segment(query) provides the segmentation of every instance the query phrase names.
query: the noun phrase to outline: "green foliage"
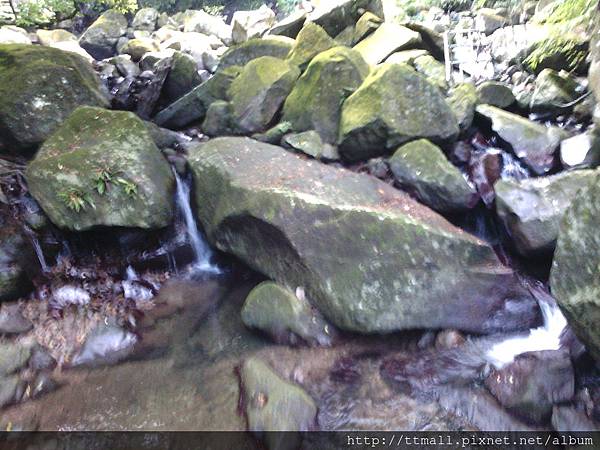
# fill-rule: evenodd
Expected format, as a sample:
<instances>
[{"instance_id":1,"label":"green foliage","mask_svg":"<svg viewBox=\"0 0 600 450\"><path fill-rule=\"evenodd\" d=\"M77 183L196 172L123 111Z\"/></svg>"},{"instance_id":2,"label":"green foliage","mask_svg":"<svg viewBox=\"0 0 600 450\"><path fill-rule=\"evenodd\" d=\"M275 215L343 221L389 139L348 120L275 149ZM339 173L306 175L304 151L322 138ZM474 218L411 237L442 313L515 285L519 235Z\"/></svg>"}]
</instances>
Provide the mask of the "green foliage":
<instances>
[{"instance_id":1,"label":"green foliage","mask_svg":"<svg viewBox=\"0 0 600 450\"><path fill-rule=\"evenodd\" d=\"M95 209L95 205L92 199L90 194L74 188L72 188L66 191L57 193L59 197L66 207L76 212L79 212L84 209L88 205Z\"/></svg>"},{"instance_id":2,"label":"green foliage","mask_svg":"<svg viewBox=\"0 0 600 450\"><path fill-rule=\"evenodd\" d=\"M535 72L543 69L542 65L550 60L560 58L560 65L566 70L573 70L581 66L584 62L587 56L587 50L582 42L571 35L565 34L554 34L536 47L524 61L525 65Z\"/></svg>"},{"instance_id":3,"label":"green foliage","mask_svg":"<svg viewBox=\"0 0 600 450\"><path fill-rule=\"evenodd\" d=\"M19 3L19 8L17 16L17 25L24 27L29 27L50 25L72 17L84 6L90 7L95 10L100 12L111 8L116 10L125 14L134 12L138 9L137 0L95 0L92 2L85 2L81 0L25 0Z\"/></svg>"},{"instance_id":4,"label":"green foliage","mask_svg":"<svg viewBox=\"0 0 600 450\"><path fill-rule=\"evenodd\" d=\"M547 23L558 23L576 19L579 20L583 18L590 18L595 6L597 0L565 0L561 2L556 2L555 6L548 16L544 21Z\"/></svg>"},{"instance_id":5,"label":"green foliage","mask_svg":"<svg viewBox=\"0 0 600 450\"><path fill-rule=\"evenodd\" d=\"M99 195L104 195L109 188L109 185L112 184L121 187L126 194L131 197L135 197L137 194L137 186L135 183L131 182L120 176L121 172L115 172L108 168L101 168L96 171L96 175L94 179L94 188Z\"/></svg>"}]
</instances>

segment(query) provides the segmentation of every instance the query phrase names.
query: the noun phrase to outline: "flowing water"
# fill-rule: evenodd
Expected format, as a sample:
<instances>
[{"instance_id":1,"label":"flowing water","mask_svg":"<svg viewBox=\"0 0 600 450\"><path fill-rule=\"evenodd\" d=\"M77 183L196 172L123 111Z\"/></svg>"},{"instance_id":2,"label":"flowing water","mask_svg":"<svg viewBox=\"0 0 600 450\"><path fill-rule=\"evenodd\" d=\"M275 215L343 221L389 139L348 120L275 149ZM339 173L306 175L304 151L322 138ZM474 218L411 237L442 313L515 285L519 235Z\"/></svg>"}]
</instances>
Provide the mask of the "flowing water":
<instances>
[{"instance_id":1,"label":"flowing water","mask_svg":"<svg viewBox=\"0 0 600 450\"><path fill-rule=\"evenodd\" d=\"M191 198L191 190L192 182L190 178L183 180L174 168L173 170L176 182L176 201L177 207L185 223L186 231L190 244L193 250L195 259L192 268L196 271L219 274L221 270L211 262L213 255L211 249L207 244L198 228L192 207Z\"/></svg>"}]
</instances>

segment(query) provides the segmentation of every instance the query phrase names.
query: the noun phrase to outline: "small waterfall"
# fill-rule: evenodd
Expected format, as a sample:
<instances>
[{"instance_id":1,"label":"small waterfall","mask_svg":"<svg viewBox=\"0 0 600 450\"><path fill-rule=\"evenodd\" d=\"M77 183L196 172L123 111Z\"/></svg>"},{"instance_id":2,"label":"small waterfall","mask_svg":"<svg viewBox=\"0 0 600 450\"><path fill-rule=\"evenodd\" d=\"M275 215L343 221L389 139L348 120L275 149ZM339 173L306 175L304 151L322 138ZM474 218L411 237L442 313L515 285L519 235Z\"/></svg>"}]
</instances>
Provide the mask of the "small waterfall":
<instances>
[{"instance_id":1,"label":"small waterfall","mask_svg":"<svg viewBox=\"0 0 600 450\"><path fill-rule=\"evenodd\" d=\"M211 263L212 255L212 251L205 241L203 236L199 230L192 210L191 201L191 181L182 180L178 173L173 168L173 172L176 180L176 203L184 221L189 242L194 252L194 258L193 269L203 272L220 273L220 269L215 265Z\"/></svg>"},{"instance_id":2,"label":"small waterfall","mask_svg":"<svg viewBox=\"0 0 600 450\"><path fill-rule=\"evenodd\" d=\"M26 232L30 239L38 260L41 268L44 273L48 273L50 269L46 261L41 244L36 233L28 228L29 227L24 227Z\"/></svg>"},{"instance_id":3,"label":"small waterfall","mask_svg":"<svg viewBox=\"0 0 600 450\"><path fill-rule=\"evenodd\" d=\"M516 356L527 352L549 350L557 350L561 348L561 336L567 325L566 319L555 302L538 301L542 312L544 324L540 327L530 330L529 336L519 336L510 338L495 345L487 352L487 359L495 366L499 368L512 362Z\"/></svg>"}]
</instances>

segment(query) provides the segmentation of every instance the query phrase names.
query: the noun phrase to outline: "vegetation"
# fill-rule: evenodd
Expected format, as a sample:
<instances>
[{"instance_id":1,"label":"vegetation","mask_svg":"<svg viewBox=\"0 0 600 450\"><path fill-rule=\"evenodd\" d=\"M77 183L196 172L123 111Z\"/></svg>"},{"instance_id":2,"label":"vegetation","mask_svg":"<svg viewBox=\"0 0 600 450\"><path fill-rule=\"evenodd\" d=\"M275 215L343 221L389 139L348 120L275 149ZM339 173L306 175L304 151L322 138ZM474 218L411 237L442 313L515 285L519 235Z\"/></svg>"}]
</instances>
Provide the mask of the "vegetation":
<instances>
[{"instance_id":1,"label":"vegetation","mask_svg":"<svg viewBox=\"0 0 600 450\"><path fill-rule=\"evenodd\" d=\"M92 199L90 194L75 188L72 188L68 190L63 192L59 192L58 195L66 207L76 212L79 212L84 209L88 205L95 209L95 205Z\"/></svg>"},{"instance_id":2,"label":"vegetation","mask_svg":"<svg viewBox=\"0 0 600 450\"><path fill-rule=\"evenodd\" d=\"M544 21L547 23L557 23L574 20L584 20L590 17L596 4L596 0L565 0L562 2L556 2L555 6Z\"/></svg>"}]
</instances>

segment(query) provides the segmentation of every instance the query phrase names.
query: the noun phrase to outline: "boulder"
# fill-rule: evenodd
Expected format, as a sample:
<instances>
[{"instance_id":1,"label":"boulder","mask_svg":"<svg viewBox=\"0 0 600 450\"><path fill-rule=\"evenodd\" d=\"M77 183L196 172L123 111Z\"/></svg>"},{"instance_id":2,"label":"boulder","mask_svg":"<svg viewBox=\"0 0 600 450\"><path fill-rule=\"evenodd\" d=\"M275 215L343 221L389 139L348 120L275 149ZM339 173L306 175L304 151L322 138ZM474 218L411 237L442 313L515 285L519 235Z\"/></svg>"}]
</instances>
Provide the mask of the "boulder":
<instances>
[{"instance_id":1,"label":"boulder","mask_svg":"<svg viewBox=\"0 0 600 450\"><path fill-rule=\"evenodd\" d=\"M0 45L5 44L20 44L27 45L32 43L32 42L26 30L22 28L15 26L10 25L0 26Z\"/></svg>"},{"instance_id":2,"label":"boulder","mask_svg":"<svg viewBox=\"0 0 600 450\"><path fill-rule=\"evenodd\" d=\"M576 100L580 95L578 83L567 74L564 75L551 69L544 69L536 78L534 91L530 101L530 109L535 112L553 112L560 113L570 110L569 104Z\"/></svg>"},{"instance_id":3,"label":"boulder","mask_svg":"<svg viewBox=\"0 0 600 450\"><path fill-rule=\"evenodd\" d=\"M145 7L138 10L135 15L132 22L132 26L135 30L150 31L155 31L159 14L157 10L153 8L149 7Z\"/></svg>"},{"instance_id":4,"label":"boulder","mask_svg":"<svg viewBox=\"0 0 600 450\"><path fill-rule=\"evenodd\" d=\"M510 364L501 368L493 370L485 380L486 386L503 407L531 423L541 424L545 423L550 419L554 405L570 401L574 397L575 385L574 372L568 351L542 351L521 354Z\"/></svg>"},{"instance_id":5,"label":"boulder","mask_svg":"<svg viewBox=\"0 0 600 450\"><path fill-rule=\"evenodd\" d=\"M245 360L239 369L242 402L247 421L249 431L255 432L274 431L307 431L312 429L316 426L317 407L313 399L299 386L283 379L265 363L255 356ZM293 441L297 438L292 434L284 435L288 440L287 445L277 445L284 436L276 433L271 433L266 436L267 448L271 449L288 448L294 448L288 444Z\"/></svg>"},{"instance_id":6,"label":"boulder","mask_svg":"<svg viewBox=\"0 0 600 450\"><path fill-rule=\"evenodd\" d=\"M316 55L338 45L321 27L313 23L306 23L297 36L295 43L288 56L288 60L302 69L304 69Z\"/></svg>"},{"instance_id":7,"label":"boulder","mask_svg":"<svg viewBox=\"0 0 600 450\"><path fill-rule=\"evenodd\" d=\"M423 42L423 45L428 51L433 56L439 61L444 62L444 42L443 35L434 29L427 26L420 22L408 22L405 26L419 33Z\"/></svg>"},{"instance_id":8,"label":"boulder","mask_svg":"<svg viewBox=\"0 0 600 450\"><path fill-rule=\"evenodd\" d=\"M48 30L40 29L36 31L36 35L41 45L49 46L58 42L72 41L77 42L77 37L73 34L68 31L61 29Z\"/></svg>"},{"instance_id":9,"label":"boulder","mask_svg":"<svg viewBox=\"0 0 600 450\"><path fill-rule=\"evenodd\" d=\"M127 31L127 20L123 14L115 10L111 9L103 13L81 36L79 40L79 45L97 60L108 58L114 55L117 42Z\"/></svg>"},{"instance_id":10,"label":"boulder","mask_svg":"<svg viewBox=\"0 0 600 450\"><path fill-rule=\"evenodd\" d=\"M330 36L336 36L345 28L356 23L364 12L369 11L379 17L384 18L383 5L381 0L337 0L333 1L321 2L308 16L308 21L316 23L326 30Z\"/></svg>"},{"instance_id":11,"label":"boulder","mask_svg":"<svg viewBox=\"0 0 600 450\"><path fill-rule=\"evenodd\" d=\"M360 86L369 72L369 68L359 53L346 47L335 47L318 55L314 58L293 88L284 105L283 114L283 120L291 122L294 131L316 130L324 142L333 143L337 142L341 106L346 98Z\"/></svg>"},{"instance_id":12,"label":"boulder","mask_svg":"<svg viewBox=\"0 0 600 450\"><path fill-rule=\"evenodd\" d=\"M323 142L320 135L315 130L310 130L300 133L291 133L284 136L282 142L283 144L314 158L327 161L335 161L339 160L339 154L336 147L328 143Z\"/></svg>"},{"instance_id":13,"label":"boulder","mask_svg":"<svg viewBox=\"0 0 600 450\"><path fill-rule=\"evenodd\" d=\"M222 100L217 100L211 103L206 112L205 118L202 124L202 131L209 136L221 136L234 134L231 106L229 102Z\"/></svg>"},{"instance_id":14,"label":"boulder","mask_svg":"<svg viewBox=\"0 0 600 450\"><path fill-rule=\"evenodd\" d=\"M140 73L140 69L138 64L134 63L129 55L118 55L106 61L116 67L121 76L133 78L138 76Z\"/></svg>"},{"instance_id":15,"label":"boulder","mask_svg":"<svg viewBox=\"0 0 600 450\"><path fill-rule=\"evenodd\" d=\"M481 8L477 13L475 20L475 29L484 33L487 35L491 35L492 33L500 28L504 27L507 22L506 18L496 14L495 10L487 8Z\"/></svg>"},{"instance_id":16,"label":"boulder","mask_svg":"<svg viewBox=\"0 0 600 450\"><path fill-rule=\"evenodd\" d=\"M509 232L518 252L525 256L534 256L539 253L550 252L554 249L558 235L561 220L566 210L576 197L579 190L586 185L596 177L596 172L589 170L576 170L545 177L525 179L520 181L508 179L498 181L495 185L496 199L496 212Z\"/></svg>"},{"instance_id":17,"label":"boulder","mask_svg":"<svg viewBox=\"0 0 600 450\"><path fill-rule=\"evenodd\" d=\"M120 49L120 53L130 55L133 61L138 61L147 53L158 51L159 47L156 41L150 38L142 38L138 39L131 39Z\"/></svg>"},{"instance_id":18,"label":"boulder","mask_svg":"<svg viewBox=\"0 0 600 450\"><path fill-rule=\"evenodd\" d=\"M374 65L384 61L388 56L397 51L418 48L421 44L421 38L419 34L406 27L391 22L380 25L374 32L354 46L354 49L359 52L368 63Z\"/></svg>"},{"instance_id":19,"label":"boulder","mask_svg":"<svg viewBox=\"0 0 600 450\"><path fill-rule=\"evenodd\" d=\"M379 17L369 11L367 11L360 17L355 26L353 30L352 43L353 45L359 42L377 29L382 24L383 20Z\"/></svg>"},{"instance_id":20,"label":"boulder","mask_svg":"<svg viewBox=\"0 0 600 450\"><path fill-rule=\"evenodd\" d=\"M269 30L268 35L278 35L287 37L295 39L305 23L307 15L306 11L300 10L296 10L286 17L277 23Z\"/></svg>"},{"instance_id":21,"label":"boulder","mask_svg":"<svg viewBox=\"0 0 600 450\"><path fill-rule=\"evenodd\" d=\"M505 109L515 103L516 99L509 85L505 83L493 81L485 81L477 86L477 93L480 103L497 107L501 109Z\"/></svg>"},{"instance_id":22,"label":"boulder","mask_svg":"<svg viewBox=\"0 0 600 450\"><path fill-rule=\"evenodd\" d=\"M517 156L537 174L541 175L549 171L555 165L555 153L563 139L567 139L568 135L564 130L557 127L539 124L517 115L489 105L480 105L476 107L476 112L491 122L491 127L500 137L510 145Z\"/></svg>"},{"instance_id":23,"label":"boulder","mask_svg":"<svg viewBox=\"0 0 600 450\"><path fill-rule=\"evenodd\" d=\"M284 136L292 131L290 123L284 121L279 123L263 133L256 133L251 136L254 139L258 141L273 144L280 144Z\"/></svg>"},{"instance_id":24,"label":"boulder","mask_svg":"<svg viewBox=\"0 0 600 450\"><path fill-rule=\"evenodd\" d=\"M183 32L196 32L216 36L226 45L230 45L232 41L232 27L224 22L220 17L213 16L202 10L189 10L184 12L184 21Z\"/></svg>"},{"instance_id":25,"label":"boulder","mask_svg":"<svg viewBox=\"0 0 600 450\"><path fill-rule=\"evenodd\" d=\"M31 193L54 224L63 229L80 231L99 226L111 226L132 227L148 229L166 227L172 220L174 179L168 163L156 146L144 122L132 113L113 111L91 107L79 107L43 145L33 161L28 165L25 175Z\"/></svg>"},{"instance_id":26,"label":"boulder","mask_svg":"<svg viewBox=\"0 0 600 450\"><path fill-rule=\"evenodd\" d=\"M33 147L44 141L64 120L75 108L81 105L104 106L109 104L100 87L100 82L90 64L74 54L47 47L15 44L11 45L0 45L0 150L21 150Z\"/></svg>"},{"instance_id":27,"label":"boulder","mask_svg":"<svg viewBox=\"0 0 600 450\"><path fill-rule=\"evenodd\" d=\"M179 52L175 52L172 58L171 67L164 84L162 94L167 102L172 102L186 94L201 83L201 79L198 73L195 60L190 55Z\"/></svg>"},{"instance_id":28,"label":"boulder","mask_svg":"<svg viewBox=\"0 0 600 450\"><path fill-rule=\"evenodd\" d=\"M295 294L273 282L263 282L256 287L248 294L241 312L242 320L247 327L259 329L269 335L278 343L295 345L299 343L303 343L313 346L331 346L333 336L333 329L310 305L300 290Z\"/></svg>"},{"instance_id":29,"label":"boulder","mask_svg":"<svg viewBox=\"0 0 600 450\"><path fill-rule=\"evenodd\" d=\"M353 45L354 28L353 26L349 26L341 32L341 33L334 37L335 42L340 46L352 47Z\"/></svg>"},{"instance_id":30,"label":"boulder","mask_svg":"<svg viewBox=\"0 0 600 450\"><path fill-rule=\"evenodd\" d=\"M232 38L234 43L241 43L246 41L251 38L260 37L275 24L276 19L275 14L267 5L263 4L259 9L251 11L236 11L233 15L232 22Z\"/></svg>"},{"instance_id":31,"label":"boulder","mask_svg":"<svg viewBox=\"0 0 600 450\"><path fill-rule=\"evenodd\" d=\"M479 98L475 86L471 83L461 83L450 90L447 98L447 102L450 106L456 117L461 131L467 130L472 124L474 117L476 107L479 102Z\"/></svg>"},{"instance_id":32,"label":"boulder","mask_svg":"<svg viewBox=\"0 0 600 450\"><path fill-rule=\"evenodd\" d=\"M568 320L569 324L597 361L600 361L600 335L598 325L600 321L600 282L598 278L598 268L600 264L600 236L598 225L600 218L600 173L597 173L595 179L579 191L566 211L560 226L558 240L554 256L550 279L553 294Z\"/></svg>"},{"instance_id":33,"label":"boulder","mask_svg":"<svg viewBox=\"0 0 600 450\"><path fill-rule=\"evenodd\" d=\"M446 79L445 66L444 64L438 61L430 55L425 55L414 58L413 66L419 73L423 74L432 85L436 86L445 92L448 87L448 83Z\"/></svg>"},{"instance_id":34,"label":"boulder","mask_svg":"<svg viewBox=\"0 0 600 450\"><path fill-rule=\"evenodd\" d=\"M299 69L285 61L274 57L265 56L253 60L245 66L240 74L231 84L228 94L232 108L232 119L236 127L243 133L253 133L266 130L272 122L289 94L300 74Z\"/></svg>"},{"instance_id":35,"label":"boulder","mask_svg":"<svg viewBox=\"0 0 600 450\"><path fill-rule=\"evenodd\" d=\"M402 188L415 195L421 202L437 211L448 212L470 209L477 203L478 197L475 188L468 183L466 178L457 167L450 163L440 148L424 139L420 139L404 145L397 150L389 161L390 167L396 181Z\"/></svg>"},{"instance_id":36,"label":"boulder","mask_svg":"<svg viewBox=\"0 0 600 450\"><path fill-rule=\"evenodd\" d=\"M158 125L173 128L182 128L196 121L202 121L210 104L217 100L227 100L227 92L233 80L237 77L240 72L240 67L234 66L217 72L214 76L198 86L161 111L155 116L154 120Z\"/></svg>"},{"instance_id":37,"label":"boulder","mask_svg":"<svg viewBox=\"0 0 600 450\"><path fill-rule=\"evenodd\" d=\"M593 168L600 165L600 137L598 132L594 127L585 132L569 138L562 141L560 148L560 158L562 165L566 168Z\"/></svg>"},{"instance_id":38,"label":"boulder","mask_svg":"<svg viewBox=\"0 0 600 450\"><path fill-rule=\"evenodd\" d=\"M583 33L553 33L545 39L535 44L528 50L527 55L523 61L524 66L538 75L543 70L549 68L558 71L563 70L583 74L587 66L586 60L589 48L589 43Z\"/></svg>"},{"instance_id":39,"label":"boulder","mask_svg":"<svg viewBox=\"0 0 600 450\"><path fill-rule=\"evenodd\" d=\"M86 51L81 47L77 41L65 40L66 41L61 41L50 44L49 46L66 52L70 52L78 55L86 60L91 63L94 63L94 58Z\"/></svg>"},{"instance_id":40,"label":"boulder","mask_svg":"<svg viewBox=\"0 0 600 450\"><path fill-rule=\"evenodd\" d=\"M522 313L536 303L518 281L512 270L500 264L492 248L485 243L453 226L443 218L396 189L374 178L304 159L278 147L249 139L231 137L214 139L190 149L189 161L193 171L196 190L198 217L211 243L221 250L235 255L251 267L291 290L301 287L313 304L331 322L343 329L369 333L419 328L449 328L486 333L500 330L529 328L533 322Z\"/></svg>"},{"instance_id":41,"label":"boulder","mask_svg":"<svg viewBox=\"0 0 600 450\"><path fill-rule=\"evenodd\" d=\"M391 55L386 58L385 62L387 63L404 64L413 65L415 60L421 56L425 56L429 54L426 50L420 49L415 49L413 50L406 50L392 53Z\"/></svg>"},{"instance_id":42,"label":"boulder","mask_svg":"<svg viewBox=\"0 0 600 450\"><path fill-rule=\"evenodd\" d=\"M426 138L438 143L454 140L459 131L455 116L438 89L427 82L425 78L407 65L395 64L383 64L371 72L357 91L347 98L342 107L339 134L340 153L345 158L352 161L361 160L380 155L408 141L420 138Z\"/></svg>"},{"instance_id":43,"label":"boulder","mask_svg":"<svg viewBox=\"0 0 600 450\"><path fill-rule=\"evenodd\" d=\"M224 53L219 64L219 70L233 66L243 66L252 60L264 56L271 56L277 58L285 59L292 48L294 41L278 36L266 37L261 39L255 38L231 48Z\"/></svg>"}]
</instances>

